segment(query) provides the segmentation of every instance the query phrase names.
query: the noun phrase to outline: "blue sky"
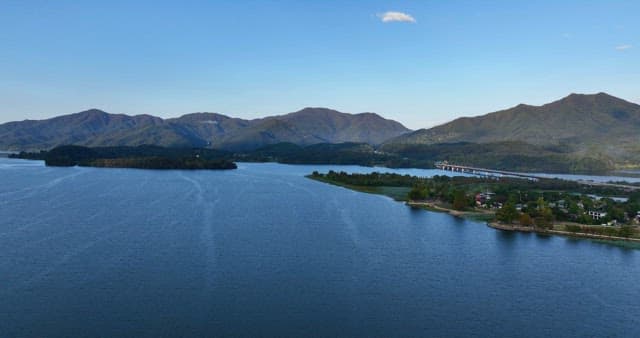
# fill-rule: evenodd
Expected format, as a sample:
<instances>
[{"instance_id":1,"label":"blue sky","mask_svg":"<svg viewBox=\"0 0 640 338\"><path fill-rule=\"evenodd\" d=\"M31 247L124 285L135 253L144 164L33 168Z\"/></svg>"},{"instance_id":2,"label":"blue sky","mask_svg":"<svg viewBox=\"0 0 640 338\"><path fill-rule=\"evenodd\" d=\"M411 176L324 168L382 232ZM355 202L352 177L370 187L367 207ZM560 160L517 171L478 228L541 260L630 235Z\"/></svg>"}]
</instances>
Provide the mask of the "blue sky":
<instances>
[{"instance_id":1,"label":"blue sky","mask_svg":"<svg viewBox=\"0 0 640 338\"><path fill-rule=\"evenodd\" d=\"M640 1L204 1L0 1L0 122L45 118L96 107L112 113L147 114L169 117L200 111L221 112L232 116L251 118L295 111L307 106L322 106L353 113L371 111L400 121L412 129L431 126L460 116L477 115L523 103L543 104L573 93L594 93L602 91L640 103Z\"/></svg>"}]
</instances>

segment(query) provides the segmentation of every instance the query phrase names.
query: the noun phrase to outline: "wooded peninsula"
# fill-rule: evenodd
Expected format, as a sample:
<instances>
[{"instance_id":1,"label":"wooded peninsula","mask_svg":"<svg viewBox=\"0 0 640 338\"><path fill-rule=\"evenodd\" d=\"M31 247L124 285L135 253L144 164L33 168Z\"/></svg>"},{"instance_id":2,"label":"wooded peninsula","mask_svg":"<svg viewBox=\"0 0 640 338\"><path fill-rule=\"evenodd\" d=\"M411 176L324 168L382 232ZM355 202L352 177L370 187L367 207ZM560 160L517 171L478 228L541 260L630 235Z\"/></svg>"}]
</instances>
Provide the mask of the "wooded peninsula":
<instances>
[{"instance_id":1,"label":"wooded peninsula","mask_svg":"<svg viewBox=\"0 0 640 338\"><path fill-rule=\"evenodd\" d=\"M484 220L490 226L504 230L532 232L616 240L640 241L640 191L605 186L589 185L567 180L555 179L532 180L508 177L442 176L437 175L429 178L389 173L349 174L345 172L330 171L326 174L315 171L308 178L364 192L386 195L413 207L445 212L458 216Z\"/></svg>"},{"instance_id":2,"label":"wooded peninsula","mask_svg":"<svg viewBox=\"0 0 640 338\"><path fill-rule=\"evenodd\" d=\"M113 168L158 169L203 170L236 169L237 165L227 157L227 153L209 149L195 148L191 149L169 148L154 146L122 147L94 147L94 148L73 145L56 147L49 151L43 151L36 153L24 153L14 154L9 157L17 158L43 160L47 166L79 166Z\"/></svg>"}]
</instances>

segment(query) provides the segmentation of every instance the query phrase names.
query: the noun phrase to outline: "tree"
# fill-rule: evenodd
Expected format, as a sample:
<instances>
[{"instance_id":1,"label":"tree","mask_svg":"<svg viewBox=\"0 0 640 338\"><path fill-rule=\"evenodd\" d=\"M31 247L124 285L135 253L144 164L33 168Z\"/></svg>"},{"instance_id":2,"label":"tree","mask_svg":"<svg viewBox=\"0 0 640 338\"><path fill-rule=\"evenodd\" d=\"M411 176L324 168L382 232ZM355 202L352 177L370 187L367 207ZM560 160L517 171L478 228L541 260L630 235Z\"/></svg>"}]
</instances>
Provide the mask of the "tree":
<instances>
[{"instance_id":1,"label":"tree","mask_svg":"<svg viewBox=\"0 0 640 338\"><path fill-rule=\"evenodd\" d=\"M531 217L528 213L522 213L519 218L520 225L523 226L531 226L533 225L533 221Z\"/></svg>"},{"instance_id":2,"label":"tree","mask_svg":"<svg viewBox=\"0 0 640 338\"><path fill-rule=\"evenodd\" d=\"M456 210L465 210L468 205L469 204L465 192L461 190L455 190L453 194L453 208Z\"/></svg>"},{"instance_id":3,"label":"tree","mask_svg":"<svg viewBox=\"0 0 640 338\"><path fill-rule=\"evenodd\" d=\"M609 205L607 209L607 213L609 218L612 220L616 220L620 222L624 220L625 218L624 212L626 212L622 208L611 205Z\"/></svg>"},{"instance_id":4,"label":"tree","mask_svg":"<svg viewBox=\"0 0 640 338\"><path fill-rule=\"evenodd\" d=\"M537 209L540 213L541 212L546 208L547 208L547 204L542 196L537 199Z\"/></svg>"},{"instance_id":5,"label":"tree","mask_svg":"<svg viewBox=\"0 0 640 338\"><path fill-rule=\"evenodd\" d=\"M409 193L408 196L410 200L424 200L427 198L428 194L427 188L423 185L415 185Z\"/></svg>"},{"instance_id":6,"label":"tree","mask_svg":"<svg viewBox=\"0 0 640 338\"><path fill-rule=\"evenodd\" d=\"M551 209L547 207L544 207L543 209L539 211L538 215L535 219L535 223L537 227L545 229L552 229L553 227L553 214Z\"/></svg>"},{"instance_id":7,"label":"tree","mask_svg":"<svg viewBox=\"0 0 640 338\"><path fill-rule=\"evenodd\" d=\"M506 223L512 223L518 216L518 212L515 206L512 202L508 202L503 205L503 206L496 214L496 218L500 221Z\"/></svg>"}]
</instances>

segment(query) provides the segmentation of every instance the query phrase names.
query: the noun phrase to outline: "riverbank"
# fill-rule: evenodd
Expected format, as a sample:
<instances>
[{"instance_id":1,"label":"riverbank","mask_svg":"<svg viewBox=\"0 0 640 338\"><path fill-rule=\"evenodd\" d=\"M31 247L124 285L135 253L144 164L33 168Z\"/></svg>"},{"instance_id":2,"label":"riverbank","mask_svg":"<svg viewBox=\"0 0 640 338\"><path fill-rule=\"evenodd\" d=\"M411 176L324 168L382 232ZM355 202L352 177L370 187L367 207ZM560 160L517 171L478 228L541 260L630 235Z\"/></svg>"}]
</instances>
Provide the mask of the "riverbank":
<instances>
[{"instance_id":1,"label":"riverbank","mask_svg":"<svg viewBox=\"0 0 640 338\"><path fill-rule=\"evenodd\" d=\"M531 227L521 226L510 224L503 224L499 222L491 221L493 222L487 222L487 225L492 228L505 231L526 232L531 232L550 235L557 235L569 237L583 238L604 240L611 241L624 241L640 243L640 238L624 237L603 235L580 232L575 232L556 230L548 230Z\"/></svg>"},{"instance_id":2,"label":"riverbank","mask_svg":"<svg viewBox=\"0 0 640 338\"><path fill-rule=\"evenodd\" d=\"M391 176L371 175L349 176L345 174L324 175L313 174L306 177L322 182L361 192L385 195L391 197L395 200L404 202L408 207L424 209L430 211L447 213L453 216L484 222L491 228L507 231L532 232L547 235L555 235L567 237L590 239L605 241L611 244L618 245L622 242L636 243L640 245L640 237L636 227L626 225L621 227L613 226L590 225L571 222L552 222L547 227L527 226L521 226L517 223L505 224L496 221L496 208L480 208L468 206L462 210L458 210L451 204L438 199L412 200L410 197L414 191L408 187L388 186L383 184L407 184L405 176ZM640 248L634 244L633 248ZM351 184L353 182L359 184Z\"/></svg>"},{"instance_id":3,"label":"riverbank","mask_svg":"<svg viewBox=\"0 0 640 338\"><path fill-rule=\"evenodd\" d=\"M320 176L308 175L307 178L333 185L342 187L359 192L384 195L400 202L405 202L405 205L415 208L420 208L430 211L447 213L453 216L483 221L488 221L494 218L495 212L488 210L469 210L461 211L446 207L433 201L412 201L407 198L407 194L412 189L408 187L374 186L365 186L353 185L331 180Z\"/></svg>"},{"instance_id":4,"label":"riverbank","mask_svg":"<svg viewBox=\"0 0 640 338\"><path fill-rule=\"evenodd\" d=\"M433 202L425 201L408 201L404 203L411 207L416 207L425 209L429 211L448 213L452 216L485 221L488 227L499 230L515 232L536 233L546 235L552 235L584 239L592 239L605 241L610 243L617 242L626 242L640 244L640 238L603 235L583 232L576 232L552 229L542 229L531 226L523 226L512 224L504 224L494 220L495 212L481 210L469 211L460 211L444 207ZM556 226L566 228L566 224L562 223L553 225ZM587 226L580 224L570 224L576 226Z\"/></svg>"},{"instance_id":5,"label":"riverbank","mask_svg":"<svg viewBox=\"0 0 640 338\"><path fill-rule=\"evenodd\" d=\"M477 220L481 220L486 222L487 226L499 230L516 232L535 233L547 235L553 235L576 238L589 239L593 239L611 242L631 242L640 244L640 238L636 237L625 237L605 235L582 232L578 232L550 229L543 229L532 226L522 226L514 224L504 224L495 220L495 213L490 211L481 210L467 211L461 211L444 207L433 202L425 201L407 201L405 204L411 207L419 207L430 211L447 213L453 216ZM587 225L579 224L573 224L558 223L553 226L565 228L569 225L583 227L588 227Z\"/></svg>"},{"instance_id":6,"label":"riverbank","mask_svg":"<svg viewBox=\"0 0 640 338\"><path fill-rule=\"evenodd\" d=\"M489 220L495 218L495 212L488 210L480 210L476 209L472 210L463 210L463 211L445 207L435 202L431 201L406 201L405 204L411 207L425 209L430 211L447 213L453 216L458 217L467 218L477 220Z\"/></svg>"}]
</instances>

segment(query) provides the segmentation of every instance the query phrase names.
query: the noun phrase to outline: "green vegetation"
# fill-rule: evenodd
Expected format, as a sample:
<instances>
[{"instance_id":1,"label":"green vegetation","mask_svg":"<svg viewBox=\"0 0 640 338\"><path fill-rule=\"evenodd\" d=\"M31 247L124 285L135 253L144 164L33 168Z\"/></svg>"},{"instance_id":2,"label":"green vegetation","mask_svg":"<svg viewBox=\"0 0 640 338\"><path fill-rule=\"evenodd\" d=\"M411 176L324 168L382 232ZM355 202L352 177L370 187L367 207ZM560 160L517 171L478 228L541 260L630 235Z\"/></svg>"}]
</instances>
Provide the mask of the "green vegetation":
<instances>
[{"instance_id":1,"label":"green vegetation","mask_svg":"<svg viewBox=\"0 0 640 338\"><path fill-rule=\"evenodd\" d=\"M640 124L640 105L617 98L604 93L591 95L572 94L560 100L540 106L534 106L521 104L512 108L476 117L462 118L428 129L423 129L402 135L383 144L382 150L391 152L408 153L425 146L444 143L457 144L461 142L476 144L478 148L467 154L457 151L450 151L451 155L460 158L448 158L453 163L475 164L481 167L498 169L503 168L517 171L533 169L551 172L556 167L565 172L601 172L616 167L632 167L640 162L640 146L638 142L638 128ZM489 152L484 160L482 144L498 144L504 142L521 143L515 151L503 150ZM522 152L522 156L518 156L518 152ZM484 162L488 165L479 165ZM505 161L510 163L499 163Z\"/></svg>"},{"instance_id":2,"label":"green vegetation","mask_svg":"<svg viewBox=\"0 0 640 338\"><path fill-rule=\"evenodd\" d=\"M376 144L410 131L398 122L386 119L372 113L362 114L347 114L324 108L306 108L290 114L247 120L214 113L202 113L188 114L178 118L164 119L148 115L131 116L120 114L111 114L95 109L45 120L12 122L0 125L0 149L13 150L48 150L60 145L70 144L90 147L152 145L182 148L205 147L237 152L247 152L273 144L288 142L301 145L307 145L325 142L329 143L352 142Z\"/></svg>"},{"instance_id":3,"label":"green vegetation","mask_svg":"<svg viewBox=\"0 0 640 338\"><path fill-rule=\"evenodd\" d=\"M572 95L543 106L519 105L510 109L472 118L461 118L436 127L412 132L397 122L370 113L351 115L324 108L306 108L295 113L252 120L239 119L213 113L195 113L172 119L163 119L147 115L131 116L110 114L96 109L40 121L11 122L0 125L0 148L10 150L29 150L50 149L63 143L92 147L115 145L137 146L147 144L184 149L198 148L223 149L233 153L233 160L258 162L265 161L299 164L351 164L397 168L433 168L434 162L440 161L485 168L526 172L604 173L617 169L632 169L640 166L640 145L638 141L638 128L640 124L640 106L600 92L595 95Z\"/></svg>"},{"instance_id":4,"label":"green vegetation","mask_svg":"<svg viewBox=\"0 0 640 338\"><path fill-rule=\"evenodd\" d=\"M528 172L588 173L604 173L615 169L610 159L603 157L577 156L571 152L569 147L549 146L539 146L517 141L500 141L502 142L480 143L459 142L453 143L419 144L392 143L383 145L381 149L386 153L392 154L396 156L389 159L387 165L391 167L431 167L435 161L444 161L464 165L501 170Z\"/></svg>"},{"instance_id":5,"label":"green vegetation","mask_svg":"<svg viewBox=\"0 0 640 338\"><path fill-rule=\"evenodd\" d=\"M535 181L517 178L454 177L438 176L427 178L387 173L354 174L330 171L325 174L314 172L310 177L314 179L355 189L360 191L381 193L380 188L401 187L407 190L404 199L413 205L425 207L431 210L448 211L457 215L474 217L494 215L490 218L503 224L540 231L566 231L575 233L625 237L638 237L637 227L640 221L640 192L631 192L620 188L584 185L576 182L556 179L542 179ZM623 196L627 201L597 196Z\"/></svg>"},{"instance_id":6,"label":"green vegetation","mask_svg":"<svg viewBox=\"0 0 640 338\"><path fill-rule=\"evenodd\" d=\"M565 225L565 230L570 232L577 233L583 233L599 235L604 236L611 236L628 238L633 236L636 232L633 226L628 225L624 225L619 227L601 226L588 226L571 224L569 225Z\"/></svg>"},{"instance_id":7,"label":"green vegetation","mask_svg":"<svg viewBox=\"0 0 640 338\"><path fill-rule=\"evenodd\" d=\"M302 146L290 143L282 143L271 145L252 151L234 154L237 160L255 162L275 162L295 164L351 164L367 166L383 166L393 168L434 168L434 162L445 160L454 163L503 170L509 170L526 172L603 173L613 169L609 161L593 158L575 157L560 147L545 147L535 146L521 142L503 142L479 144L461 142L460 143L418 145L403 145L383 146L381 150L367 144L359 143L350 143L332 144L324 143L307 146Z\"/></svg>"},{"instance_id":8,"label":"green vegetation","mask_svg":"<svg viewBox=\"0 0 640 338\"><path fill-rule=\"evenodd\" d=\"M44 160L47 166L82 166L151 169L236 169L236 165L229 158L227 153L212 150L200 149L189 149L167 148L152 146L128 147L104 147L92 148L77 146L61 146L47 152L33 153L20 153L14 157Z\"/></svg>"},{"instance_id":9,"label":"green vegetation","mask_svg":"<svg viewBox=\"0 0 640 338\"><path fill-rule=\"evenodd\" d=\"M134 157L147 157L151 155L161 157L173 157L180 156L186 152L189 156L196 153L206 154L211 153L218 157L246 162L275 162L293 164L347 164L369 166L381 166L397 168L434 168L435 161L448 160L458 164L499 169L526 171L567 172L602 172L612 169L604 162L596 160L576 159L558 150L533 146L516 142L504 142L491 144L476 144L466 143L423 145L415 145L398 148L391 152L377 150L373 146L363 143L342 143L336 144L324 143L302 146L291 143L279 143L255 150L233 153L206 148L167 148L150 146L130 147L111 147L89 148L100 150L101 156L109 158L124 153ZM34 153L23 152L14 157L33 159L43 159L48 152Z\"/></svg>"},{"instance_id":10,"label":"green vegetation","mask_svg":"<svg viewBox=\"0 0 640 338\"><path fill-rule=\"evenodd\" d=\"M208 160L197 158L184 158L178 159L155 157L145 157L141 158L128 158L106 159L98 159L88 162L88 166L99 167L122 168L153 169L176 169L187 170L236 169L237 167L233 162L225 160Z\"/></svg>"},{"instance_id":11,"label":"green vegetation","mask_svg":"<svg viewBox=\"0 0 640 338\"><path fill-rule=\"evenodd\" d=\"M508 223L512 223L519 217L519 213L515 206L513 202L509 201L503 205L503 207L498 210L496 214L496 219L502 222Z\"/></svg>"},{"instance_id":12,"label":"green vegetation","mask_svg":"<svg viewBox=\"0 0 640 338\"><path fill-rule=\"evenodd\" d=\"M362 192L383 195L390 197L398 201L407 201L407 195L410 191L410 187L399 185L394 186L370 184L371 185L357 185L330 179L323 174L321 174L315 171L307 177L326 183L344 187L350 189Z\"/></svg>"},{"instance_id":13,"label":"green vegetation","mask_svg":"<svg viewBox=\"0 0 640 338\"><path fill-rule=\"evenodd\" d=\"M346 143L334 144L324 143L306 146L301 146L291 143L279 143L248 152L235 154L238 161L261 162L275 162L291 164L326 164L359 165L365 166L384 165L394 160L398 156L389 154L381 154L376 152L374 148L370 145L362 143Z\"/></svg>"}]
</instances>

